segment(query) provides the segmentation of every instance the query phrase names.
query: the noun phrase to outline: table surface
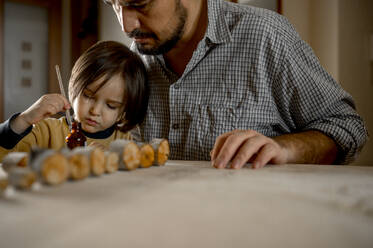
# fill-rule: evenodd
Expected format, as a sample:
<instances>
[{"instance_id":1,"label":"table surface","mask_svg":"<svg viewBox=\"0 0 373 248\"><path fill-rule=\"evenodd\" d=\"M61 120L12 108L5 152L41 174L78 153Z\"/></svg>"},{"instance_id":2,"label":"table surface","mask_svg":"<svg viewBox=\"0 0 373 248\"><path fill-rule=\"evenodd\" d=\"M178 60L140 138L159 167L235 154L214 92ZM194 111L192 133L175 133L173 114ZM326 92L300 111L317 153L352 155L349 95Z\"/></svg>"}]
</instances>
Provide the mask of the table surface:
<instances>
[{"instance_id":1,"label":"table surface","mask_svg":"<svg viewBox=\"0 0 373 248\"><path fill-rule=\"evenodd\" d=\"M208 162L180 161L168 161L167 166L129 171L121 171L99 177L92 177L76 182L68 182L56 187L43 186L40 190L25 192L19 191L11 198L0 197L0 241L1 247L137 247L313 247L373 247L373 167L297 165L268 166L259 170L253 170L247 167L240 170L219 170L212 168Z\"/></svg>"}]
</instances>

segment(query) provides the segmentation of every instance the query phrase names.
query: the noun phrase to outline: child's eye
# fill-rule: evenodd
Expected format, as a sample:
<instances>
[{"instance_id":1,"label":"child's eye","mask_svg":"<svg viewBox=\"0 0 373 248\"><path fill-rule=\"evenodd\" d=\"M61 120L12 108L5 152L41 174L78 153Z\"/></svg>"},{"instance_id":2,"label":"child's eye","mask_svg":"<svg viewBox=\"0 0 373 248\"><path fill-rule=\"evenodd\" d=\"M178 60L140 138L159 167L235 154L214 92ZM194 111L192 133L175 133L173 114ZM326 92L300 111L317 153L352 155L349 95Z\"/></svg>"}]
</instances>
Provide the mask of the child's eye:
<instances>
[{"instance_id":1,"label":"child's eye","mask_svg":"<svg viewBox=\"0 0 373 248\"><path fill-rule=\"evenodd\" d=\"M107 104L108 108L109 108L113 110L117 109L117 106L111 105L112 104Z\"/></svg>"},{"instance_id":2,"label":"child's eye","mask_svg":"<svg viewBox=\"0 0 373 248\"><path fill-rule=\"evenodd\" d=\"M94 97L93 96L84 92L83 91L83 95L82 93L83 97L90 99Z\"/></svg>"}]
</instances>

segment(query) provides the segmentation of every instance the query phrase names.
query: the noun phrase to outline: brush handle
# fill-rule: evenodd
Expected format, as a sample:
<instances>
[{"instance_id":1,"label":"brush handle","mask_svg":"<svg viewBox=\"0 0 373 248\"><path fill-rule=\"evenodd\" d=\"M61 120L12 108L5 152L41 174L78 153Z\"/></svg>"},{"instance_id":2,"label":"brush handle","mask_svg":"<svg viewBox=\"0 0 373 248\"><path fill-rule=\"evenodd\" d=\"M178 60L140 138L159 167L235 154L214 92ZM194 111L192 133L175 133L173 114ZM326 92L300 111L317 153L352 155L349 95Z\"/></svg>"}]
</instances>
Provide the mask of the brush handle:
<instances>
[{"instance_id":1,"label":"brush handle","mask_svg":"<svg viewBox=\"0 0 373 248\"><path fill-rule=\"evenodd\" d=\"M60 70L58 65L55 66L55 67L60 88L61 94L67 99L64 88L62 82L62 80ZM70 131L72 127L72 124L71 126L72 121L71 117L70 112L71 111L67 110L64 112L66 113L66 117L69 128Z\"/></svg>"}]
</instances>

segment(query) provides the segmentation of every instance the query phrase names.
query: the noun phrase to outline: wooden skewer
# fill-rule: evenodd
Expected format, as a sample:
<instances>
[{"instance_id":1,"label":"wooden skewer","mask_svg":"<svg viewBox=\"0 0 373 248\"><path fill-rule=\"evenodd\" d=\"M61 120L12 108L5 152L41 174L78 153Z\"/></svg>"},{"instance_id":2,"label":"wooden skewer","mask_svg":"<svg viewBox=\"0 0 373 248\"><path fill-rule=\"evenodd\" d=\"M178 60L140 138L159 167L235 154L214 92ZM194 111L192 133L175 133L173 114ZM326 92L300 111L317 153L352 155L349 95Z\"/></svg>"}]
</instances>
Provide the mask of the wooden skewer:
<instances>
[{"instance_id":1,"label":"wooden skewer","mask_svg":"<svg viewBox=\"0 0 373 248\"><path fill-rule=\"evenodd\" d=\"M165 139L160 139L156 138L151 141L150 144L154 149L155 151L155 157L154 164L157 165L163 165L167 162L170 151L170 149L168 141Z\"/></svg>"},{"instance_id":2,"label":"wooden skewer","mask_svg":"<svg viewBox=\"0 0 373 248\"><path fill-rule=\"evenodd\" d=\"M140 149L140 166L143 168L147 168L153 165L155 158L155 152L153 147L149 144L141 142L139 142L137 143Z\"/></svg>"},{"instance_id":3,"label":"wooden skewer","mask_svg":"<svg viewBox=\"0 0 373 248\"><path fill-rule=\"evenodd\" d=\"M41 178L44 183L52 185L57 185L62 183L67 180L69 173L69 169L70 167L67 159L60 153L50 149L33 148L31 152L30 159L30 168L36 172Z\"/></svg>"},{"instance_id":4,"label":"wooden skewer","mask_svg":"<svg viewBox=\"0 0 373 248\"><path fill-rule=\"evenodd\" d=\"M8 172L11 168L18 167L23 167L23 168L27 166L28 158L28 153L24 152L10 152L12 153L8 153L3 159L2 164L4 171Z\"/></svg>"},{"instance_id":5,"label":"wooden skewer","mask_svg":"<svg viewBox=\"0 0 373 248\"><path fill-rule=\"evenodd\" d=\"M119 154L119 169L132 170L133 170L139 167L140 163L140 150L138 146L135 142L129 140L120 139L113 141L110 145L109 150L115 152Z\"/></svg>"}]
</instances>

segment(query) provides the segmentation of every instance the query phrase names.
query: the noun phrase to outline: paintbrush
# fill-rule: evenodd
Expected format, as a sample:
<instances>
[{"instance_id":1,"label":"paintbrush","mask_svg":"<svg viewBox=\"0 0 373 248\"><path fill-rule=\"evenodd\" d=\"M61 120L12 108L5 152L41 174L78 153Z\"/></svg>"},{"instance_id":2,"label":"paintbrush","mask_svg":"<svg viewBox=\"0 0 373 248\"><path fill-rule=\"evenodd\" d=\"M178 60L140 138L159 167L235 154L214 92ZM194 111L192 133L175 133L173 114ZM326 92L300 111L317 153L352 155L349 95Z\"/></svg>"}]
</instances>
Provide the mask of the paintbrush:
<instances>
[{"instance_id":1,"label":"paintbrush","mask_svg":"<svg viewBox=\"0 0 373 248\"><path fill-rule=\"evenodd\" d=\"M55 67L56 71L59 84L60 88L61 94L67 99L64 88L62 83L61 74L59 68L59 67L57 64ZM71 117L70 112L71 111L67 110L64 112L66 113L66 117L69 128L70 131L72 127L71 125L72 121Z\"/></svg>"}]
</instances>

